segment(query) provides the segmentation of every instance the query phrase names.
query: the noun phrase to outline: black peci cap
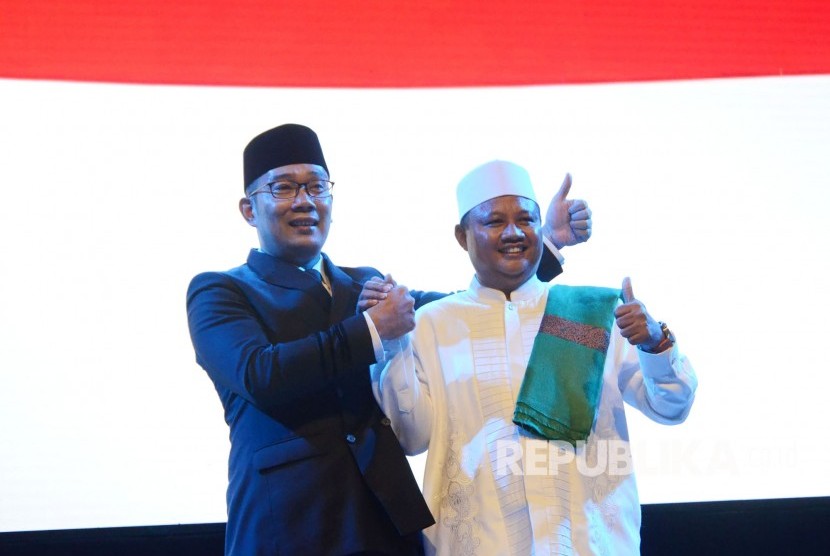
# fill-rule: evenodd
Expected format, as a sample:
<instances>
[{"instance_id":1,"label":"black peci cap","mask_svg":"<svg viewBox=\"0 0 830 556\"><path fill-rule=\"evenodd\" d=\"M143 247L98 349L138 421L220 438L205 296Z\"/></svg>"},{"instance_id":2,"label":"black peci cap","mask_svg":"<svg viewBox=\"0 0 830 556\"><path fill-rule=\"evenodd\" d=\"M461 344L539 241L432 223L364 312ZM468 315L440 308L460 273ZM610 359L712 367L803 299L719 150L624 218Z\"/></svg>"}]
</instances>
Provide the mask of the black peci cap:
<instances>
[{"instance_id":1,"label":"black peci cap","mask_svg":"<svg viewBox=\"0 0 830 556\"><path fill-rule=\"evenodd\" d=\"M262 175L272 169L282 166L293 164L313 164L321 166L329 173L318 138L315 132L306 126L295 124L284 124L264 132L252 139L244 150L243 157L245 188Z\"/></svg>"}]
</instances>

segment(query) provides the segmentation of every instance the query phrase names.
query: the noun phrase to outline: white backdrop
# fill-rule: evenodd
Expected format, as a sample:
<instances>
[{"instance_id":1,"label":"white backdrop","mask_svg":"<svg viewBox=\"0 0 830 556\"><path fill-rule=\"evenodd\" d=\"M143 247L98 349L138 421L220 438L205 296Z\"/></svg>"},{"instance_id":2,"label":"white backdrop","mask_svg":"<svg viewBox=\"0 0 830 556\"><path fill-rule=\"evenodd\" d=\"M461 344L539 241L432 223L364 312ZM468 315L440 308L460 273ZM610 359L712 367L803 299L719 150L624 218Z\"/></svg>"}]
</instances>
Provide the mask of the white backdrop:
<instances>
[{"instance_id":1,"label":"white backdrop","mask_svg":"<svg viewBox=\"0 0 830 556\"><path fill-rule=\"evenodd\" d=\"M241 151L251 136L285 121L308 124L319 133L335 185L332 232L325 250L340 265L374 265L412 287L445 291L465 288L473 272L466 256L453 240L455 182L471 167L492 158L511 159L529 168L540 199L551 196L568 170L575 178L571 196L587 198L594 212L594 236L588 244L567 249L563 283L617 286L626 274L652 314L670 324L697 371L701 386L689 421L678 427L660 427L629 411L634 458L643 503L830 495L827 405L824 319L830 306L825 288L830 224L830 76L607 85L477 89L359 90L258 89L105 85L0 80L0 480L1 531L225 521L227 434L220 403L207 376L195 363L187 329L183 295L193 274L240 265L257 238L236 211L242 188ZM423 458L412 460L419 476Z\"/></svg>"}]
</instances>

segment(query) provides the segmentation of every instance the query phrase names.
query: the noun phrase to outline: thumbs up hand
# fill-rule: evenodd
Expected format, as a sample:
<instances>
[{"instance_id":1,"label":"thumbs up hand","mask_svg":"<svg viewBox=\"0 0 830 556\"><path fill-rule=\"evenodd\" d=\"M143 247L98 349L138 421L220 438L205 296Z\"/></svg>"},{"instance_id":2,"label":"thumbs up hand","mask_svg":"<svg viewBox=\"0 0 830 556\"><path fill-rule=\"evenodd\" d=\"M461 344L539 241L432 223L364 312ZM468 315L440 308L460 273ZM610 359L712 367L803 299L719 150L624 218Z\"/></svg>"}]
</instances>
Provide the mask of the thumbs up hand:
<instances>
[{"instance_id":1,"label":"thumbs up hand","mask_svg":"<svg viewBox=\"0 0 830 556\"><path fill-rule=\"evenodd\" d=\"M622 297L624 303L630 303L635 301L632 284L631 283L630 277L624 277L622 284Z\"/></svg>"},{"instance_id":2,"label":"thumbs up hand","mask_svg":"<svg viewBox=\"0 0 830 556\"><path fill-rule=\"evenodd\" d=\"M622 285L623 304L619 305L615 311L616 323L622 334L631 344L649 352L658 352L670 346L671 342L666 340L659 323L651 317L643 304L635 298L630 278L625 276ZM665 339L667 342L665 346L661 346Z\"/></svg>"},{"instance_id":3,"label":"thumbs up hand","mask_svg":"<svg viewBox=\"0 0 830 556\"><path fill-rule=\"evenodd\" d=\"M559 250L565 246L574 245L589 240L592 231L591 212L586 201L582 200L571 200L567 199L572 183L571 175L567 173L559 189L550 202L545 216L544 233Z\"/></svg>"}]
</instances>

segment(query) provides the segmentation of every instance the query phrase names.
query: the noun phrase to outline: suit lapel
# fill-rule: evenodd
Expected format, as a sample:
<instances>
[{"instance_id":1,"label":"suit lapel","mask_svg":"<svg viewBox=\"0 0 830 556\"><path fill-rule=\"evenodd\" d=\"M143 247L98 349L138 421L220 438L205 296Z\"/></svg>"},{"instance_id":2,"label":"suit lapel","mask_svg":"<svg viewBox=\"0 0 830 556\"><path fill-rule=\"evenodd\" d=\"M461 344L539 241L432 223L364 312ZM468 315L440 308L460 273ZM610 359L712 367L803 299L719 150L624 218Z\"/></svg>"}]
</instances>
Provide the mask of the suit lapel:
<instances>
[{"instance_id":1,"label":"suit lapel","mask_svg":"<svg viewBox=\"0 0 830 556\"><path fill-rule=\"evenodd\" d=\"M316 303L324 312L328 312L331 304L331 297L321 283L307 275L297 267L252 248L248 258L248 265L259 277L272 285L302 291Z\"/></svg>"}]
</instances>

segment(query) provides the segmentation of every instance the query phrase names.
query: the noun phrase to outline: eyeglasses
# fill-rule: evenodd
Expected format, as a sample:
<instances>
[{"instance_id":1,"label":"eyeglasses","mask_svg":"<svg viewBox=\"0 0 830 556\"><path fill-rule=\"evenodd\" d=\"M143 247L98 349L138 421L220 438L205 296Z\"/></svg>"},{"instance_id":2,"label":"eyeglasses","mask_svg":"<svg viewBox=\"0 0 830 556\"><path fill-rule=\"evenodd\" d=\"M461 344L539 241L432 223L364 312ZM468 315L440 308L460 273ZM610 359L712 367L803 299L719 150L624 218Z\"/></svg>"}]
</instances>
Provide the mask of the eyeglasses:
<instances>
[{"instance_id":1,"label":"eyeglasses","mask_svg":"<svg viewBox=\"0 0 830 556\"><path fill-rule=\"evenodd\" d=\"M299 183L288 180L280 180L267 183L251 192L248 197L267 191L275 198L287 200L296 198L301 188L305 188L307 195L313 198L321 198L330 197L334 182L327 180L319 179L315 179L304 183Z\"/></svg>"}]
</instances>

